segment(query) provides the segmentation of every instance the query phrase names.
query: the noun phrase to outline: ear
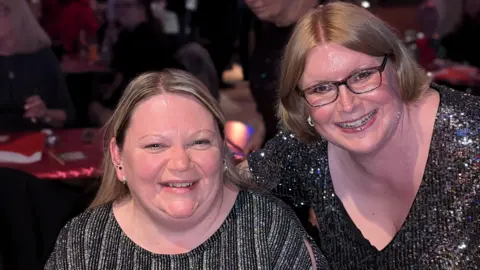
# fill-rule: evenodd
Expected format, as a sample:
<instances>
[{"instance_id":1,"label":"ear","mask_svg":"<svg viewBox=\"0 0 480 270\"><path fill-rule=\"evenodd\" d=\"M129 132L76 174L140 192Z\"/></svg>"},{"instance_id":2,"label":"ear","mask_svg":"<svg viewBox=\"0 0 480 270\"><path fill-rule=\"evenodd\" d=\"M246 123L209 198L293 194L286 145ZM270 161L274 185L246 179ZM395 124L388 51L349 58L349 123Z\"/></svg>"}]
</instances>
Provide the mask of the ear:
<instances>
[{"instance_id":1,"label":"ear","mask_svg":"<svg viewBox=\"0 0 480 270\"><path fill-rule=\"evenodd\" d=\"M119 147L116 142L116 138L115 137L111 139L109 146L110 153L113 165L115 166L116 173L119 180L121 180L124 174L124 170L122 162L122 153ZM116 165L120 165L120 167L118 166Z\"/></svg>"}]
</instances>

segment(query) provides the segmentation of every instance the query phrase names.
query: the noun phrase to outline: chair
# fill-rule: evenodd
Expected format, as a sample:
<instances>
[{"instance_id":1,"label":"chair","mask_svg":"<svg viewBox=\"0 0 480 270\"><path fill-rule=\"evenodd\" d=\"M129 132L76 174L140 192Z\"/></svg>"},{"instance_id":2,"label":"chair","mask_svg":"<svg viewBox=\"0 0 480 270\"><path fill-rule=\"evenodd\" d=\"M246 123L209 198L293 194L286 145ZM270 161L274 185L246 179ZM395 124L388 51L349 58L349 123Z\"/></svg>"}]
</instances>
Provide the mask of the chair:
<instances>
[{"instance_id":1,"label":"chair","mask_svg":"<svg viewBox=\"0 0 480 270\"><path fill-rule=\"evenodd\" d=\"M92 198L91 194L87 194L80 188L71 186L60 181L42 180L24 172L7 168L0 168L0 256L3 260L3 267L10 270L25 269L31 270L42 269L54 247L57 236L68 220L82 212L87 206Z\"/></svg>"}]
</instances>

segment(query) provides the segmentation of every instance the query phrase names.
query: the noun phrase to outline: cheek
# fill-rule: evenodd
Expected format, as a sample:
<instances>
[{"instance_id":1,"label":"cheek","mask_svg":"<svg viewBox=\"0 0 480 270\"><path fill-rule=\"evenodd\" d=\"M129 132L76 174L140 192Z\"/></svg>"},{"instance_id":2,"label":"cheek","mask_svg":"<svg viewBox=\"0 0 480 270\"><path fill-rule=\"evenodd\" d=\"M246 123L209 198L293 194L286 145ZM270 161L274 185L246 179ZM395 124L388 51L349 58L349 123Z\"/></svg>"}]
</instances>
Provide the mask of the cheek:
<instances>
[{"instance_id":1,"label":"cheek","mask_svg":"<svg viewBox=\"0 0 480 270\"><path fill-rule=\"evenodd\" d=\"M128 167L130 176L143 182L149 182L153 183L162 167L164 163L164 159L161 154L153 154L140 151L130 155L127 159L128 163Z\"/></svg>"},{"instance_id":2,"label":"cheek","mask_svg":"<svg viewBox=\"0 0 480 270\"><path fill-rule=\"evenodd\" d=\"M333 113L333 107L332 109L328 108L332 106L326 106L328 107L310 109L309 113L311 117L314 122L316 127L320 127L331 122L331 120Z\"/></svg>"},{"instance_id":3,"label":"cheek","mask_svg":"<svg viewBox=\"0 0 480 270\"><path fill-rule=\"evenodd\" d=\"M222 171L223 165L223 161L220 150L207 150L205 151L192 151L190 154L191 162L194 163L197 168L201 170L206 178L210 178L216 175Z\"/></svg>"}]
</instances>

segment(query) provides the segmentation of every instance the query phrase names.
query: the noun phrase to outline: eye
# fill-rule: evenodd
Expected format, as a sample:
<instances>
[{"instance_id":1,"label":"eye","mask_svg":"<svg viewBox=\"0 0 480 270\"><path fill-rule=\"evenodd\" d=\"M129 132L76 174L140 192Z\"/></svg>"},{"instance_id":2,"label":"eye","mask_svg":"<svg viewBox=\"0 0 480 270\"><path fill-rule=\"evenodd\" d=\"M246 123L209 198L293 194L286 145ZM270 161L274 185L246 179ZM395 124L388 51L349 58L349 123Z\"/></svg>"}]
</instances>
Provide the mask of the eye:
<instances>
[{"instance_id":1,"label":"eye","mask_svg":"<svg viewBox=\"0 0 480 270\"><path fill-rule=\"evenodd\" d=\"M150 144L144 147L151 150L156 150L161 149L167 146L163 145L165 144L154 143Z\"/></svg>"},{"instance_id":2,"label":"eye","mask_svg":"<svg viewBox=\"0 0 480 270\"><path fill-rule=\"evenodd\" d=\"M375 70L363 70L365 71L361 71L353 75L350 79L353 83L360 82L367 80L373 76L377 71Z\"/></svg>"},{"instance_id":3,"label":"eye","mask_svg":"<svg viewBox=\"0 0 480 270\"><path fill-rule=\"evenodd\" d=\"M319 84L312 87L308 92L310 92L307 94L324 94L329 92L333 90L335 90L335 86L332 84L327 83L325 84Z\"/></svg>"},{"instance_id":4,"label":"eye","mask_svg":"<svg viewBox=\"0 0 480 270\"><path fill-rule=\"evenodd\" d=\"M201 139L199 140L195 140L192 144L192 146L198 149L204 149L208 147L210 144L211 146L211 141L207 139Z\"/></svg>"}]
</instances>

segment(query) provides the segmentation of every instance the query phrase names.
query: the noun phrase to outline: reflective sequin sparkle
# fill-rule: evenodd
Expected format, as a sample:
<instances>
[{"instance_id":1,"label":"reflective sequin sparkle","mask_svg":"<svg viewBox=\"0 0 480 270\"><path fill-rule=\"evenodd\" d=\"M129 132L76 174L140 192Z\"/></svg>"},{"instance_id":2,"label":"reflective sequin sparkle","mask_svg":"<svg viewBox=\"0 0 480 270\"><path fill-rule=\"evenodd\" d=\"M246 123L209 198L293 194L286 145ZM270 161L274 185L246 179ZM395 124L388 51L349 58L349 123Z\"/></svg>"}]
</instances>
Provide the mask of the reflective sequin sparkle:
<instances>
[{"instance_id":1,"label":"reflective sequin sparkle","mask_svg":"<svg viewBox=\"0 0 480 270\"><path fill-rule=\"evenodd\" d=\"M322 141L314 144L305 144L298 141L292 133L281 132L266 145L265 149L252 153L249 157L249 166L255 180L271 190L278 196L294 202L295 205L311 205L315 212L319 226L320 249L333 269L480 269L480 99L432 83L432 87L440 93L441 100L435 123L428 161L419 191L405 223L390 244L381 251L376 250L354 225L346 213L340 200L335 194L329 172L327 156L327 143Z\"/></svg>"}]
</instances>

